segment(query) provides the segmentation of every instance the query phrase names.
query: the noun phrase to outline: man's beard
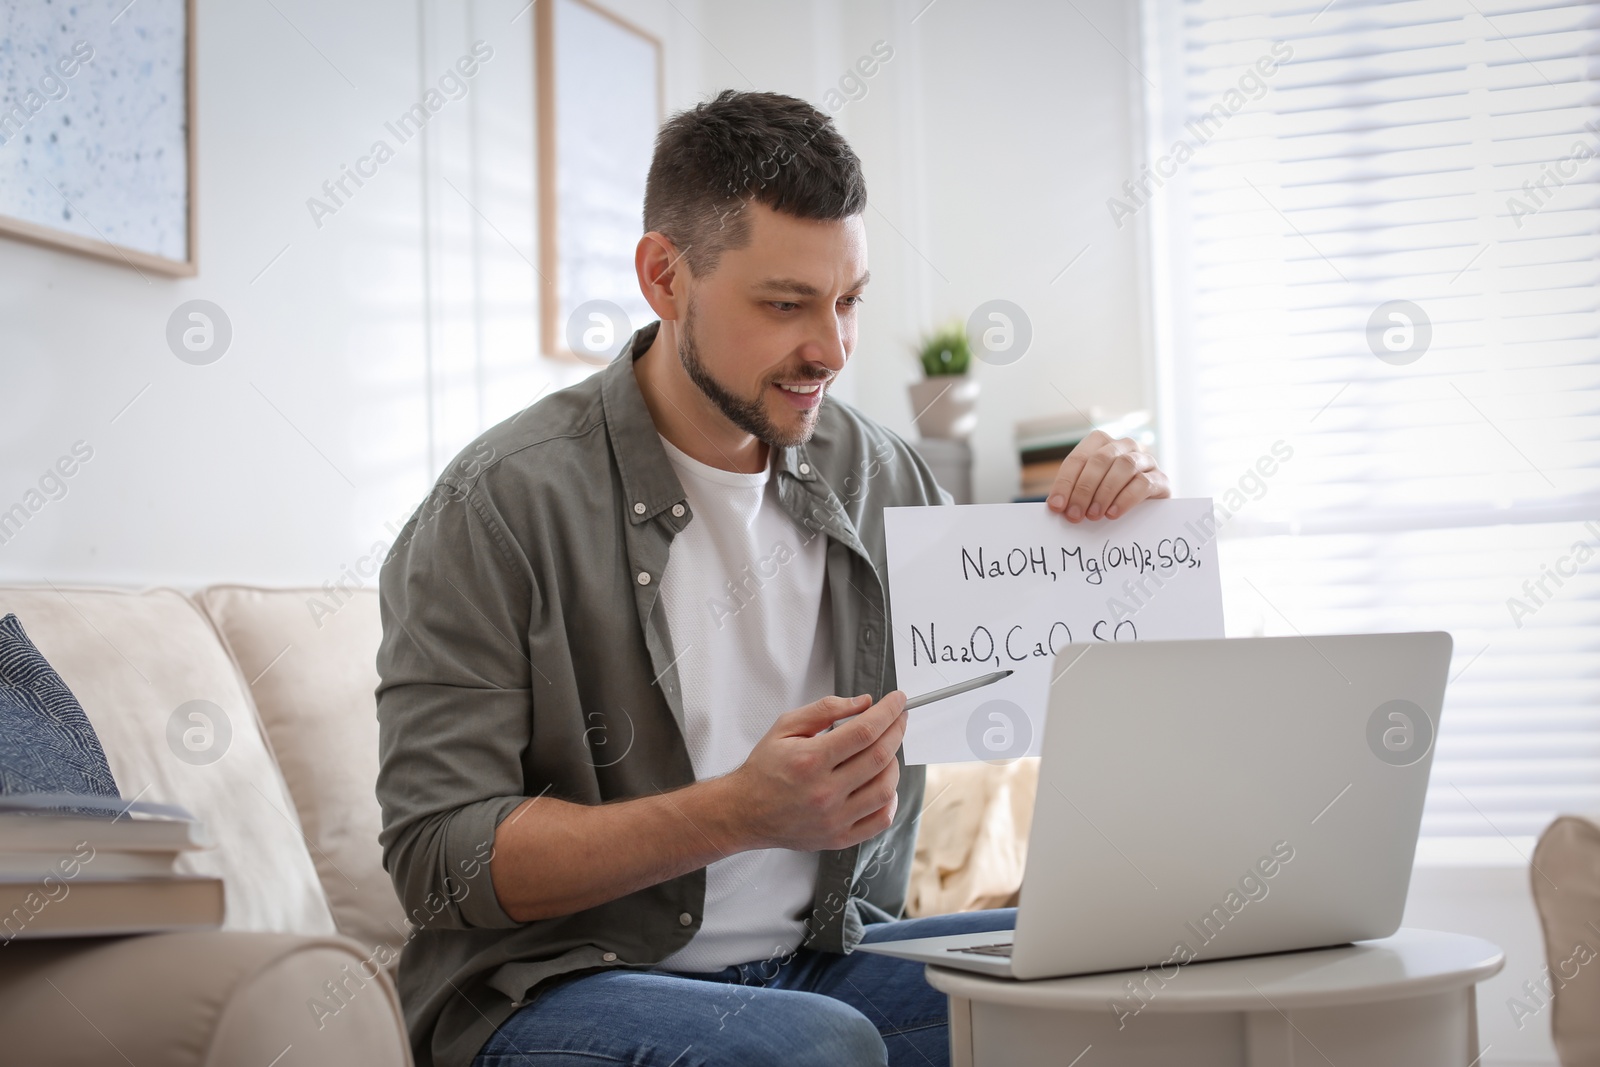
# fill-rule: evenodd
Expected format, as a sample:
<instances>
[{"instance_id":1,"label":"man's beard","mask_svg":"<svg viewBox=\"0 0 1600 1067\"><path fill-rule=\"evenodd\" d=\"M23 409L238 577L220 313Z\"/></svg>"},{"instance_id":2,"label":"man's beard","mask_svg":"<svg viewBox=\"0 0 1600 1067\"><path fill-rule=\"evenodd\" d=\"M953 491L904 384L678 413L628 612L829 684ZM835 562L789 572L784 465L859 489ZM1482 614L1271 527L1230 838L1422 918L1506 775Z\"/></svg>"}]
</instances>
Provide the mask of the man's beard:
<instances>
[{"instance_id":1,"label":"man's beard","mask_svg":"<svg viewBox=\"0 0 1600 1067\"><path fill-rule=\"evenodd\" d=\"M679 337L678 354L685 370L691 380L731 423L770 446L781 448L804 444L812 437L816 426L816 413L820 411L821 402L804 418L800 428L792 432L783 431L772 423L765 406L765 384L756 399L748 399L737 396L714 378L700 359L694 338L695 303L691 297ZM800 371L795 377L812 380L824 380L831 377L824 372L820 379L814 376L810 367Z\"/></svg>"}]
</instances>

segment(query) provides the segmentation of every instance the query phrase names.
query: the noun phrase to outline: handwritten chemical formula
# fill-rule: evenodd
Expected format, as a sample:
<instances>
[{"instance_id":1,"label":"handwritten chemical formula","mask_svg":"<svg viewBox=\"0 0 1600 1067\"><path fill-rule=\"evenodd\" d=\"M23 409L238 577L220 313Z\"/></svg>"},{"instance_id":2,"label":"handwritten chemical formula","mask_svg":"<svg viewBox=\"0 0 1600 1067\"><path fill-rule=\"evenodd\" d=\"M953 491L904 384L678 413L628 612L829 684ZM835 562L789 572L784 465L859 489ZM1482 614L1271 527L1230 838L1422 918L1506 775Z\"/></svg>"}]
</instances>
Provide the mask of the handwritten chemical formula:
<instances>
[{"instance_id":1,"label":"handwritten chemical formula","mask_svg":"<svg viewBox=\"0 0 1600 1067\"><path fill-rule=\"evenodd\" d=\"M1194 569L1202 565L1202 553L1185 536L1161 538L1153 546L1134 540L1123 542L1103 541L1098 551L1086 546L1055 546L1059 559L1044 545L1013 547L990 553L984 547L959 549L963 580L981 580L1024 577L1045 577L1053 581L1065 576L1080 578L1089 585L1102 585L1108 575L1126 570L1141 576L1152 573L1168 573L1180 568Z\"/></svg>"},{"instance_id":2,"label":"handwritten chemical formula","mask_svg":"<svg viewBox=\"0 0 1600 1067\"><path fill-rule=\"evenodd\" d=\"M980 623L956 643L940 643L937 623L929 622L926 626L910 625L912 667L932 662L985 664L1003 668L1031 659L1048 659L1074 640L1072 629L1064 620L1053 620L1043 634L1027 632L1028 628L1019 623L1004 629L1003 636L997 638L996 631ZM1138 640L1138 631L1133 620L1098 619L1088 628L1090 639L1105 642Z\"/></svg>"}]
</instances>

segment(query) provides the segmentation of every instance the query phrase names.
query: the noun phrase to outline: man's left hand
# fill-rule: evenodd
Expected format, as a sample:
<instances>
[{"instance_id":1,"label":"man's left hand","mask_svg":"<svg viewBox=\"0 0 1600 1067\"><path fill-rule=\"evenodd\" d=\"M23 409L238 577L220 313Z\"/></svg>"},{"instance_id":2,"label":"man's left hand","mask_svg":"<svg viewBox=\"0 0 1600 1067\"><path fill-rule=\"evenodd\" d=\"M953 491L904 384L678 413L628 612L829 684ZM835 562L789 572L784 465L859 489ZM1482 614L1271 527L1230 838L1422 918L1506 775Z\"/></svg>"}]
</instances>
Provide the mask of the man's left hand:
<instances>
[{"instance_id":1,"label":"man's left hand","mask_svg":"<svg viewBox=\"0 0 1600 1067\"><path fill-rule=\"evenodd\" d=\"M1097 428L1077 444L1064 460L1047 498L1048 506L1071 522L1104 517L1114 519L1142 500L1171 497L1169 478L1157 467L1154 457L1143 449L1131 438L1114 439Z\"/></svg>"}]
</instances>

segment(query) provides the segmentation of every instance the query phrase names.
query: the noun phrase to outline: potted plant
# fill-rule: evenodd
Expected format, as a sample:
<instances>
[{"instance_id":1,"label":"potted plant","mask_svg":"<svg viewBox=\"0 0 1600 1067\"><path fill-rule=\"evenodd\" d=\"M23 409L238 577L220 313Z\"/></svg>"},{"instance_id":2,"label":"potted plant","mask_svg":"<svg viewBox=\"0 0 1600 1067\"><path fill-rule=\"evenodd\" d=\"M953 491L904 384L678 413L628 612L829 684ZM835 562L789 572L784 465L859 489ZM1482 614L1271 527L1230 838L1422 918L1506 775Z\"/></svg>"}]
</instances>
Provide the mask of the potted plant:
<instances>
[{"instance_id":1,"label":"potted plant","mask_svg":"<svg viewBox=\"0 0 1600 1067\"><path fill-rule=\"evenodd\" d=\"M967 439L975 427L979 382L967 374L971 361L971 349L964 323L954 321L925 337L915 351L925 376L924 380L910 384L909 390L914 420L922 437L961 440Z\"/></svg>"}]
</instances>

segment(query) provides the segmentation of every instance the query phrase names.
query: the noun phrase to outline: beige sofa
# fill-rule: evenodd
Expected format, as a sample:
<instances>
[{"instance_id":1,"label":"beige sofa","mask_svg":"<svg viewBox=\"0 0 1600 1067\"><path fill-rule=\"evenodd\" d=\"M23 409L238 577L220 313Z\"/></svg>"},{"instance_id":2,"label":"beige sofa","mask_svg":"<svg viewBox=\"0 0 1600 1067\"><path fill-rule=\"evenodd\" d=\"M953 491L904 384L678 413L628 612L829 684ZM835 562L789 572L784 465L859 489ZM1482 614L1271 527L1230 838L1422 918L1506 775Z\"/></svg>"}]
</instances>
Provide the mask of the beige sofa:
<instances>
[{"instance_id":1,"label":"beige sofa","mask_svg":"<svg viewBox=\"0 0 1600 1067\"><path fill-rule=\"evenodd\" d=\"M411 1060L393 985L381 964L392 964L408 928L378 854L373 658L380 630L375 595L358 592L333 614L315 619L306 604L313 591L213 587L191 597L169 589L141 592L45 586L0 588L0 615L12 612L78 697L95 727L123 796L181 804L206 821L218 847L181 858L181 870L218 876L225 882L227 914L222 931L145 937L14 942L0 950L0 1025L7 1061L32 1065L122 1063L184 1065L260 1064L409 1064Z\"/></svg>"},{"instance_id":2,"label":"beige sofa","mask_svg":"<svg viewBox=\"0 0 1600 1067\"><path fill-rule=\"evenodd\" d=\"M381 865L376 781L375 655L381 631L375 592L213 586L191 596L169 589L137 591L48 586L0 587L0 615L12 612L76 694L95 726L123 796L181 804L209 823L218 847L183 858L183 870L225 880L228 918L220 931L124 938L15 941L0 949L0 1060L39 1066L116 1062L164 1065L403 1065L411 1062L391 975L410 928ZM908 910L918 915L1013 903L1021 872L1036 760L931 768Z\"/></svg>"}]
</instances>

